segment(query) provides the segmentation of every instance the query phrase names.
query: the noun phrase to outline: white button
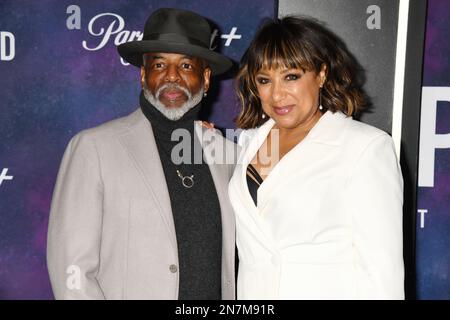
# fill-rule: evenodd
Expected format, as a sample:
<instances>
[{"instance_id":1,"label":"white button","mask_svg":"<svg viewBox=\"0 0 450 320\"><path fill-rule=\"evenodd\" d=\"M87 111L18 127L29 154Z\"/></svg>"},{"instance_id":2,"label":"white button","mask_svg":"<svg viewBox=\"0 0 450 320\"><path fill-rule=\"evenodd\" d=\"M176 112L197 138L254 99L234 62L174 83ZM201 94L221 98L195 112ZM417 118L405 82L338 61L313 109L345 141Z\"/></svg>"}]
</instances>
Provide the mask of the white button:
<instances>
[{"instance_id":1,"label":"white button","mask_svg":"<svg viewBox=\"0 0 450 320\"><path fill-rule=\"evenodd\" d=\"M170 272L175 273L176 273L178 269L176 265L172 264L169 268Z\"/></svg>"}]
</instances>

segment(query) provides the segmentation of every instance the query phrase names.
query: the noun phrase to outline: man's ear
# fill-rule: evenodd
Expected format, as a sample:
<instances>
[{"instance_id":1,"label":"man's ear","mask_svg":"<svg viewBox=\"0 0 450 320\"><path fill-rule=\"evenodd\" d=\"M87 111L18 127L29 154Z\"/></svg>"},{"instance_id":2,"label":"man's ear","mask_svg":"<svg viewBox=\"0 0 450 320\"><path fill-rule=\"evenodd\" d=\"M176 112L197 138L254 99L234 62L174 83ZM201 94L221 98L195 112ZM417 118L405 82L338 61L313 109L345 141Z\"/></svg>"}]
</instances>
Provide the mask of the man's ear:
<instances>
[{"instance_id":1,"label":"man's ear","mask_svg":"<svg viewBox=\"0 0 450 320\"><path fill-rule=\"evenodd\" d=\"M140 69L141 79L141 84L142 88L144 87L146 82L145 79L145 68L143 65Z\"/></svg>"},{"instance_id":2,"label":"man's ear","mask_svg":"<svg viewBox=\"0 0 450 320\"><path fill-rule=\"evenodd\" d=\"M209 90L210 84L211 70L209 66L208 66L204 69L203 73L204 87L204 91L207 92Z\"/></svg>"}]
</instances>

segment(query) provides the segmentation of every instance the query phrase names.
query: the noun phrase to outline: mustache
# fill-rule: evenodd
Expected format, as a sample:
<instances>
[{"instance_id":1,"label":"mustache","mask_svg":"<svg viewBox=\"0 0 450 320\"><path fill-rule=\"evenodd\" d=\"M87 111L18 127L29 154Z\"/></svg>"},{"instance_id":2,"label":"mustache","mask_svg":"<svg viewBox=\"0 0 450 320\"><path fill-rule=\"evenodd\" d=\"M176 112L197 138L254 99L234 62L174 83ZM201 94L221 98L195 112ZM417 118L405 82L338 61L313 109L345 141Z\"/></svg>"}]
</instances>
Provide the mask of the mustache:
<instances>
[{"instance_id":1,"label":"mustache","mask_svg":"<svg viewBox=\"0 0 450 320\"><path fill-rule=\"evenodd\" d=\"M182 91L190 100L192 97L192 95L188 89L175 83L168 83L163 85L156 91L155 96L158 100L159 99L162 92L163 91L169 89L174 89Z\"/></svg>"}]
</instances>

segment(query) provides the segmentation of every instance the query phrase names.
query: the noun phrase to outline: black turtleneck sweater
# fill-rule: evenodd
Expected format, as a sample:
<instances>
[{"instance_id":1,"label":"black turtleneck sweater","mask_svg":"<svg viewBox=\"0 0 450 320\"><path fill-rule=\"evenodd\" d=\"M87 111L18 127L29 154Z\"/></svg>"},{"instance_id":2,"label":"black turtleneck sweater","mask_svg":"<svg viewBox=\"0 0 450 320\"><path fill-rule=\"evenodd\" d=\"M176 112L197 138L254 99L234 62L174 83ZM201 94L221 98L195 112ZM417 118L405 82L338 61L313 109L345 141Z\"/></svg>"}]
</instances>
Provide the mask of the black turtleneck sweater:
<instances>
[{"instance_id":1,"label":"black turtleneck sweater","mask_svg":"<svg viewBox=\"0 0 450 320\"><path fill-rule=\"evenodd\" d=\"M198 139L194 132L194 122L198 117L201 105L196 106L185 114L182 118L176 121L169 120L145 99L141 92L140 101L141 108L146 118L150 121L164 171L170 198L177 239L180 278L179 287L179 300L215 299L221 300L221 269L222 243L221 210L214 183L208 166L204 161L200 164L194 164L194 143L199 144ZM184 163L177 165L172 162L170 155L174 146L178 145L181 141L171 141L172 132L177 129L183 129L189 132L191 147L190 163ZM194 185L190 188L184 187L180 178L177 173L177 169L184 177L193 175ZM203 150L197 145L197 150Z\"/></svg>"}]
</instances>

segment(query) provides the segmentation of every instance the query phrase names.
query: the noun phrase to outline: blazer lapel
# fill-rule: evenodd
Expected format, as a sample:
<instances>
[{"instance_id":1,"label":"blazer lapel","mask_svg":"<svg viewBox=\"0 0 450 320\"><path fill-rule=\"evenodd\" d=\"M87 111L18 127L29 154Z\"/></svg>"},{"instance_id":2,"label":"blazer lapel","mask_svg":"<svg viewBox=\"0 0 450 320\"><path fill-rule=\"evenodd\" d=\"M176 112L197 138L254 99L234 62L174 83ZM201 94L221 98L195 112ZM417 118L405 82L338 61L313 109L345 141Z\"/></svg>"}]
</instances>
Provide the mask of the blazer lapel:
<instances>
[{"instance_id":1,"label":"blazer lapel","mask_svg":"<svg viewBox=\"0 0 450 320\"><path fill-rule=\"evenodd\" d=\"M332 113L328 111L321 118L305 138L282 158L272 170L258 190L258 209L263 213L272 195L276 194L279 188L290 179L307 172L311 166L316 166L330 155L330 151L341 144L342 131L346 123L346 116L340 112Z\"/></svg>"},{"instance_id":2,"label":"blazer lapel","mask_svg":"<svg viewBox=\"0 0 450 320\"><path fill-rule=\"evenodd\" d=\"M136 112L131 115L129 127L120 136L120 141L128 152L136 168L142 176L151 198L158 208L164 222L171 237L171 242L175 250L177 250L177 246L175 230L168 189L163 169L151 126L139 108Z\"/></svg>"},{"instance_id":3,"label":"blazer lapel","mask_svg":"<svg viewBox=\"0 0 450 320\"><path fill-rule=\"evenodd\" d=\"M249 164L253 159L258 151L261 147L275 123L275 121L271 118L258 129L255 135L249 143L239 162L241 164L239 177L241 184L244 188L242 195L243 200L249 208L253 208L256 210L252 210L255 219L258 220L260 215L259 211L260 205L260 193L259 189L265 184L265 180L258 190L258 204L256 208L247 186L246 176L247 168Z\"/></svg>"},{"instance_id":4,"label":"blazer lapel","mask_svg":"<svg viewBox=\"0 0 450 320\"><path fill-rule=\"evenodd\" d=\"M260 237L256 237L262 240L265 247L272 252L276 252L276 244L274 241L270 228L265 220L261 215L259 201L260 203L260 196L258 190L258 206L256 206L249 192L247 184L246 175L247 167L265 140L269 132L275 123L273 119L270 119L258 129L256 133L247 145L246 149L242 153L238 161L238 164L236 168L236 172L238 175L238 182L234 185L239 188L239 192L237 194L249 214L241 214L240 217L256 227L250 229L259 231Z\"/></svg>"}]
</instances>

